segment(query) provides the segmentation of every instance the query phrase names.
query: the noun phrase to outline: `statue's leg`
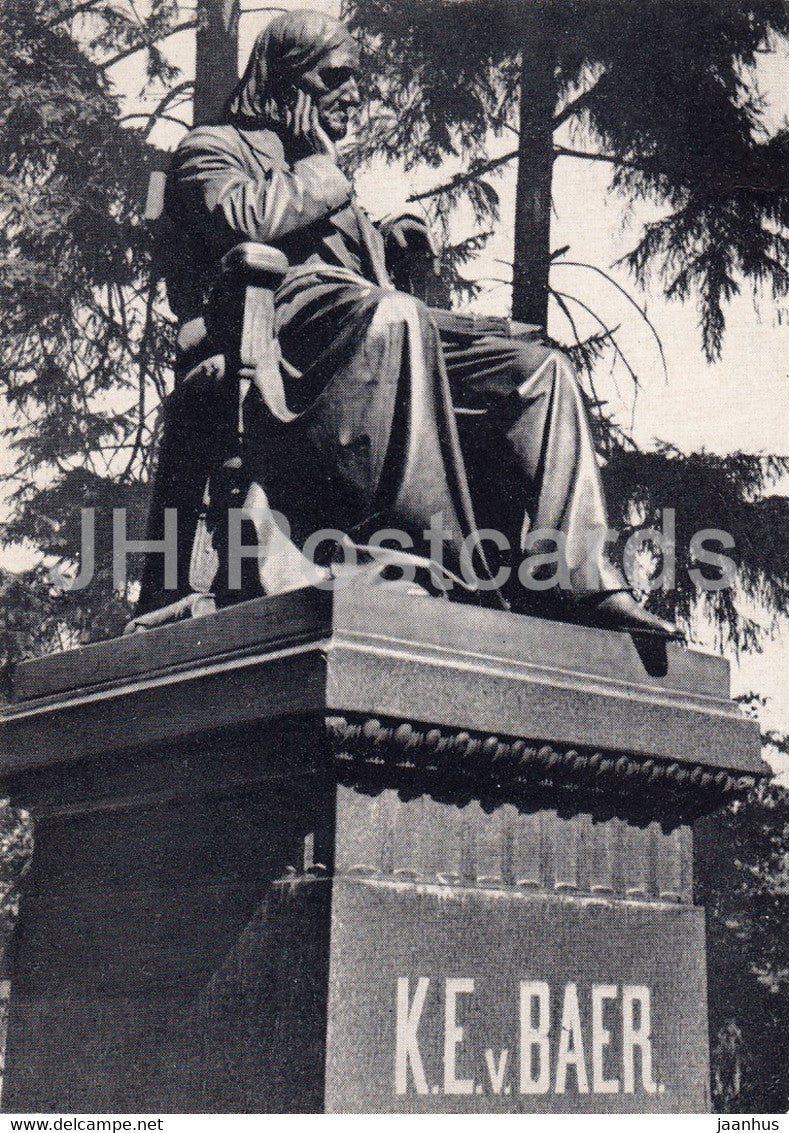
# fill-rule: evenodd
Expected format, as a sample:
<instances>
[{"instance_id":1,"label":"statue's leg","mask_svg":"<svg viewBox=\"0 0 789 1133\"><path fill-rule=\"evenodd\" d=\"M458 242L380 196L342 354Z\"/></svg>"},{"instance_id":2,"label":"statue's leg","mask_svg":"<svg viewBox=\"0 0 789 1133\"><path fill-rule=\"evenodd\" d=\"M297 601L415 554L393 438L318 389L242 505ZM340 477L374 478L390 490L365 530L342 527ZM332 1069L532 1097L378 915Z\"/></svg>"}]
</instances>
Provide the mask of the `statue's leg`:
<instances>
[{"instance_id":1,"label":"statue's leg","mask_svg":"<svg viewBox=\"0 0 789 1133\"><path fill-rule=\"evenodd\" d=\"M286 385L288 406L304 415L282 429L284 440L279 453L261 452L261 460L269 466L264 476L272 504L288 517L298 544L316 528L336 527L362 539L364 531L395 527L420 542L434 515L443 517L444 529L454 533L447 541L448 566L455 571L463 537L473 529L439 337L427 310L418 300L393 290L379 288L360 278L357 286L346 274L334 281L321 275L278 293L281 347L286 361L302 375Z\"/></svg>"},{"instance_id":2,"label":"statue's leg","mask_svg":"<svg viewBox=\"0 0 789 1133\"><path fill-rule=\"evenodd\" d=\"M516 610L536 610L545 598L541 582L550 585L555 612L565 611L570 619L664 637L682 637L677 628L637 604L621 572L610 562L605 549L610 534L604 494L584 399L568 356L538 340L488 337L474 341L455 339L444 344L450 382L458 413L476 509L483 525L497 528L513 546L530 552L522 564L513 556L508 565L519 568L511 576L507 595ZM541 553L563 560L559 570L555 561L544 563L544 577L531 567Z\"/></svg>"},{"instance_id":3,"label":"statue's leg","mask_svg":"<svg viewBox=\"0 0 789 1133\"><path fill-rule=\"evenodd\" d=\"M499 445L493 465L503 473L504 484L490 485L501 504L494 498L480 503L487 520L503 519L507 529L503 533L523 549L528 531L558 532L567 570L562 581L574 595L626 589L626 582L604 553L608 521L604 495L584 400L569 359L563 353L536 340L511 340L488 337L472 342L447 343L446 356L452 389L461 417L461 434L471 451L469 463L476 465L487 447Z\"/></svg>"}]
</instances>

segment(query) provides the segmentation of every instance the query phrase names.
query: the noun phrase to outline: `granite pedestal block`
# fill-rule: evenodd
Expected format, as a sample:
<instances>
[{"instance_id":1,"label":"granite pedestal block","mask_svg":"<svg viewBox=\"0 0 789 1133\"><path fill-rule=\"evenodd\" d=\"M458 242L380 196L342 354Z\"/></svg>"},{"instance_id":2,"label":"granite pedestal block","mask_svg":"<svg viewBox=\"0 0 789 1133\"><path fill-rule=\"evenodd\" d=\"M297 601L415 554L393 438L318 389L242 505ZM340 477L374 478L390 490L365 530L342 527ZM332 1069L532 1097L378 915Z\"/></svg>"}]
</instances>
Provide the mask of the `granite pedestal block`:
<instances>
[{"instance_id":1,"label":"granite pedestal block","mask_svg":"<svg viewBox=\"0 0 789 1133\"><path fill-rule=\"evenodd\" d=\"M692 824L763 774L757 727L731 705L726 662L669 645L665 653L636 647L628 636L388 593L383 588L349 585L333 595L312 590L250 602L211 616L20 666L15 701L2 716L4 790L34 815L36 848L13 945L11 1011L3 1101L6 1111L288 1112L293 1111L535 1112L696 1111L709 1107L703 911L692 904Z\"/></svg>"}]
</instances>

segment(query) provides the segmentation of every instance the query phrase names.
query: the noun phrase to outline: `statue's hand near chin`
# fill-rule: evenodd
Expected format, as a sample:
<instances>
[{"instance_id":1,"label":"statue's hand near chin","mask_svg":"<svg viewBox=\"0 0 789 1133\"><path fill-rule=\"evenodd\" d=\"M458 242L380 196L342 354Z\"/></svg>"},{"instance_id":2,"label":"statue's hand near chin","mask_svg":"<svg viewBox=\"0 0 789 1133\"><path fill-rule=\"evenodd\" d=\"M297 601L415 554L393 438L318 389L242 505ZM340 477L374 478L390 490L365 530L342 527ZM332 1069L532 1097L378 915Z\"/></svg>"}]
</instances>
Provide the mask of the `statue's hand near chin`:
<instances>
[{"instance_id":1,"label":"statue's hand near chin","mask_svg":"<svg viewBox=\"0 0 789 1133\"><path fill-rule=\"evenodd\" d=\"M284 108L285 125L289 132L295 149L304 153L323 154L336 163L337 157L336 145L322 126L318 109L309 93L300 89L296 93L295 105Z\"/></svg>"}]
</instances>

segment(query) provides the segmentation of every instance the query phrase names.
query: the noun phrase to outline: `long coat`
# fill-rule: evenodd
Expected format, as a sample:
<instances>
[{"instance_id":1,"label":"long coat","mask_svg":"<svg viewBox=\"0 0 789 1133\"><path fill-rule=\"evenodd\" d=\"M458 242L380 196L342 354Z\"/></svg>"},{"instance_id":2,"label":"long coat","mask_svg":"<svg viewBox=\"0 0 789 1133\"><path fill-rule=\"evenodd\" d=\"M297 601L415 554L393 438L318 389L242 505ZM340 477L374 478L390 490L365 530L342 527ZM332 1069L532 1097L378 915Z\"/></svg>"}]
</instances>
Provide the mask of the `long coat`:
<instances>
[{"instance_id":1,"label":"long coat","mask_svg":"<svg viewBox=\"0 0 789 1133\"><path fill-rule=\"evenodd\" d=\"M484 572L438 332L424 305L395 291L386 274L383 238L352 199L351 185L327 155L311 155L289 164L277 134L225 125L191 130L176 153L164 200L175 249L167 279L170 303L183 322L197 318L216 279L221 258L232 247L245 239L274 244L287 255L291 267L276 295L277 325L289 399L297 411L296 421L279 422L254 398L245 406L247 470L263 488L270 506L285 516L298 546L319 528L347 531L358 541L382 527L397 527L418 543L435 515L452 534L447 546L448 564L457 571L464 539ZM193 515L209 461L232 442L227 427L233 409L227 396L197 378L177 393L168 410L153 511L174 506Z\"/></svg>"},{"instance_id":2,"label":"long coat","mask_svg":"<svg viewBox=\"0 0 789 1133\"><path fill-rule=\"evenodd\" d=\"M165 207L177 249L168 286L169 301L182 321L198 316L215 277L220 259L232 246L246 239L275 245L285 253L294 270L313 264L345 268L382 287L389 287L382 237L353 199L351 185L336 165L324 154L309 155L289 165L279 136L270 130L247 130L228 125L198 127L190 132L177 149L167 185Z\"/></svg>"},{"instance_id":3,"label":"long coat","mask_svg":"<svg viewBox=\"0 0 789 1133\"><path fill-rule=\"evenodd\" d=\"M273 508L285 515L299 547L315 530L333 526L363 541L380 528L399 528L425 553L423 534L438 516L451 535L444 547L455 572L473 558L475 578L493 601L487 564L480 547L471 495L484 526L506 534L514 558L529 533L558 532L564 541L568 577L560 582L577 594L619 589L625 584L603 552L609 524L585 406L568 358L537 338L507 338L495 334L442 336L425 305L394 290L386 275L381 237L353 200L349 182L326 155L313 155L290 162L276 133L225 125L193 129L178 148L166 193L166 212L173 230L173 263L167 280L171 304L183 321L200 315L224 253L245 239L277 244L292 266L276 296L277 331L287 373L287 397L296 419L283 425L254 397L247 409L247 468ZM232 446L237 408L232 383L186 382L168 406L152 510L150 538L161 539L164 507L197 515L207 474ZM157 555L150 560L141 600L142 608L163 604L178 595L162 595ZM182 527L178 590L189 592L181 564L188 555L189 526ZM455 410L468 414L460 417L468 472L461 453Z\"/></svg>"}]
</instances>

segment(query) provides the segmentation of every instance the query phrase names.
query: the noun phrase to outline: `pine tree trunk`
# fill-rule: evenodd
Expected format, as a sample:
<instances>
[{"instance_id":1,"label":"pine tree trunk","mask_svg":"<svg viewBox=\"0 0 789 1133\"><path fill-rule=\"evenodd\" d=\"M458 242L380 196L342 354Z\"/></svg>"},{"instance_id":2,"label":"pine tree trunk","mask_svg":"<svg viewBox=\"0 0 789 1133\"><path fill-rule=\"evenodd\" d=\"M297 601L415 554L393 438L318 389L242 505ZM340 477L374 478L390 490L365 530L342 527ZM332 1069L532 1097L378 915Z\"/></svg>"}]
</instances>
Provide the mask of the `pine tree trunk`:
<instances>
[{"instance_id":1,"label":"pine tree trunk","mask_svg":"<svg viewBox=\"0 0 789 1133\"><path fill-rule=\"evenodd\" d=\"M556 109L555 53L545 32L543 5L535 5L536 17L525 30L522 52L520 109L520 132L515 221L513 289L513 318L546 326L548 310L548 279L550 263L551 188L554 157L552 120Z\"/></svg>"},{"instance_id":2,"label":"pine tree trunk","mask_svg":"<svg viewBox=\"0 0 789 1133\"><path fill-rule=\"evenodd\" d=\"M220 117L223 105L238 78L238 34L240 7L240 0L197 0L198 31L196 37L196 56L194 102L194 125L216 122Z\"/></svg>"}]
</instances>

